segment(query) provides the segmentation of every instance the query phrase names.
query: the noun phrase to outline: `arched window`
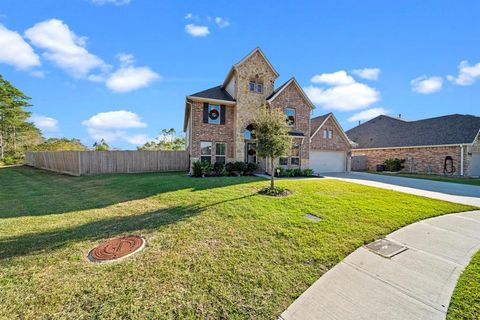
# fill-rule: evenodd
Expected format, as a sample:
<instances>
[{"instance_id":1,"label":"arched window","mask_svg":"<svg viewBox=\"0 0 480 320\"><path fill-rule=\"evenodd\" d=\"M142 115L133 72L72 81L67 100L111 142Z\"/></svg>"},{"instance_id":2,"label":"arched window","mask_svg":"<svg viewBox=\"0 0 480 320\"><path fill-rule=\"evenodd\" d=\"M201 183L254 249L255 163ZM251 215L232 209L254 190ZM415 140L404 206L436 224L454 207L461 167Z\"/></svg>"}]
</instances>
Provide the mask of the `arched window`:
<instances>
[{"instance_id":1,"label":"arched window","mask_svg":"<svg viewBox=\"0 0 480 320\"><path fill-rule=\"evenodd\" d=\"M245 140L252 140L256 138L255 133L255 126L252 124L251 124L246 127L244 135Z\"/></svg>"}]
</instances>

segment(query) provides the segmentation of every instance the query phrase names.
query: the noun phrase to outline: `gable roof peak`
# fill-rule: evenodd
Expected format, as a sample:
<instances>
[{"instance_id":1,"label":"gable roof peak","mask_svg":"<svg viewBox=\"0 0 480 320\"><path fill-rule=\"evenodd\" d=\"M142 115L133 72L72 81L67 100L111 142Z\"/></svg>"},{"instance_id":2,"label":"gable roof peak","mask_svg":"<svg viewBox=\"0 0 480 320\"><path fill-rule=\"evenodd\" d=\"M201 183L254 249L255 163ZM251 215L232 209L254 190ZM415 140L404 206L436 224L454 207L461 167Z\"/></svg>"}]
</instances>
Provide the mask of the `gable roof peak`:
<instances>
[{"instance_id":1,"label":"gable roof peak","mask_svg":"<svg viewBox=\"0 0 480 320\"><path fill-rule=\"evenodd\" d=\"M261 49L258 46L255 48L238 62L233 65L227 75L221 87L225 87L232 76L236 68L237 68L246 61L257 52L260 54L267 64L274 73L277 78L279 74L270 62L266 56Z\"/></svg>"}]
</instances>

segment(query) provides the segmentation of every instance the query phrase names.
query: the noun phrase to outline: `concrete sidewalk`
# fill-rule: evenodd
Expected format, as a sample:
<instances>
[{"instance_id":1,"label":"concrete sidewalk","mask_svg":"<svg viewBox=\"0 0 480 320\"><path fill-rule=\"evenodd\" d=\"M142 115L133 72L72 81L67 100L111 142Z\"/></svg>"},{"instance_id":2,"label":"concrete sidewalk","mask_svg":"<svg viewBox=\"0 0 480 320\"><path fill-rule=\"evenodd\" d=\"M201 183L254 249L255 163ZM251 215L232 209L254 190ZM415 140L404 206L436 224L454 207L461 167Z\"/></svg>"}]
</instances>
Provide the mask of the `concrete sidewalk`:
<instances>
[{"instance_id":1,"label":"concrete sidewalk","mask_svg":"<svg viewBox=\"0 0 480 320\"><path fill-rule=\"evenodd\" d=\"M279 318L285 320L334 319L339 320L378 319L386 320L393 319L404 320L445 319L451 296L459 276L474 254L480 247L480 210L441 216L412 224L396 231L385 238L408 249L390 258L385 258L363 247L359 248L325 274L301 295Z\"/></svg>"},{"instance_id":2,"label":"concrete sidewalk","mask_svg":"<svg viewBox=\"0 0 480 320\"><path fill-rule=\"evenodd\" d=\"M350 172L348 173L339 173L325 174L324 177L375 187L392 190L431 198L480 207L480 186L469 185L429 180L390 176L358 172Z\"/></svg>"}]
</instances>

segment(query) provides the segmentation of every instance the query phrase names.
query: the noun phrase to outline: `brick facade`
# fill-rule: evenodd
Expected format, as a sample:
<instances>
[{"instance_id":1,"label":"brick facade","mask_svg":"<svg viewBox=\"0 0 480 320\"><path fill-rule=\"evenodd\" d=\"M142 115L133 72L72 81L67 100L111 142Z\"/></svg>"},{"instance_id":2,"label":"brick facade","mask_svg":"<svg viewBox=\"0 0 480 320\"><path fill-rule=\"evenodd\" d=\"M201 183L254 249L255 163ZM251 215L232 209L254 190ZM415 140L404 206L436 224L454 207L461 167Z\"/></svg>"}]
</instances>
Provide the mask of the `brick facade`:
<instances>
[{"instance_id":1,"label":"brick facade","mask_svg":"<svg viewBox=\"0 0 480 320\"><path fill-rule=\"evenodd\" d=\"M192 102L191 107L191 113L192 127L190 131L191 144L189 144L191 161L199 160L200 156L200 141L222 142L226 143L227 162L232 161L234 157L234 106L225 106L225 124L213 124L203 123L203 102Z\"/></svg>"},{"instance_id":2,"label":"brick facade","mask_svg":"<svg viewBox=\"0 0 480 320\"><path fill-rule=\"evenodd\" d=\"M311 138L310 147L311 150L318 150L341 151L350 151L350 144L346 142L344 137L342 133L335 124L333 119L330 117L315 135ZM324 138L324 130L333 130L333 135L331 139ZM312 128L312 135L318 128Z\"/></svg>"},{"instance_id":3,"label":"brick facade","mask_svg":"<svg viewBox=\"0 0 480 320\"><path fill-rule=\"evenodd\" d=\"M283 110L285 108L291 108L295 109L295 126L290 130L304 133L304 138L296 138L292 140L301 145L300 152L300 167L304 169L309 167L310 133L310 117L311 107L308 105L298 87L292 82L288 86L281 91L270 104L274 108L279 108ZM287 167L290 168L299 166L291 165L289 160Z\"/></svg>"},{"instance_id":4,"label":"brick facade","mask_svg":"<svg viewBox=\"0 0 480 320\"><path fill-rule=\"evenodd\" d=\"M420 173L443 174L444 168L445 157L450 156L453 160L453 164L456 170L454 175L460 175L461 169L461 150L460 146L443 146L433 147L401 148L369 149L365 150L352 150L352 156L363 155L367 156L367 166L369 171L375 171L378 164L382 164L385 160L394 158L405 159L403 172ZM464 150L464 174L467 175L468 171L468 150L467 146L463 146Z\"/></svg>"}]
</instances>

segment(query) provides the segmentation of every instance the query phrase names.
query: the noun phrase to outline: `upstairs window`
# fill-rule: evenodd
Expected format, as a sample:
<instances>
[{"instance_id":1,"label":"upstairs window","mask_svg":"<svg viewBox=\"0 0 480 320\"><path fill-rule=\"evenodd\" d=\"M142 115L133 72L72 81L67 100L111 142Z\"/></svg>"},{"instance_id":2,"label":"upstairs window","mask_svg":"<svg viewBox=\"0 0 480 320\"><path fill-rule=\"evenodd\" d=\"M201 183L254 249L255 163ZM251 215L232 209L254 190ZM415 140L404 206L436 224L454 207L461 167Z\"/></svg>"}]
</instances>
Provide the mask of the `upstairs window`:
<instances>
[{"instance_id":1,"label":"upstairs window","mask_svg":"<svg viewBox=\"0 0 480 320\"><path fill-rule=\"evenodd\" d=\"M257 83L257 91L258 93L262 93L263 91L263 83Z\"/></svg>"},{"instance_id":2,"label":"upstairs window","mask_svg":"<svg viewBox=\"0 0 480 320\"><path fill-rule=\"evenodd\" d=\"M205 161L209 163L211 163L212 149L212 142L208 141L201 141L200 144L201 161Z\"/></svg>"},{"instance_id":3,"label":"upstairs window","mask_svg":"<svg viewBox=\"0 0 480 320\"><path fill-rule=\"evenodd\" d=\"M211 124L220 124L220 106L218 105L209 105L208 112L208 123Z\"/></svg>"},{"instance_id":4,"label":"upstairs window","mask_svg":"<svg viewBox=\"0 0 480 320\"><path fill-rule=\"evenodd\" d=\"M250 80L249 85L249 91L252 92L263 93L263 82L256 79L257 80Z\"/></svg>"},{"instance_id":5,"label":"upstairs window","mask_svg":"<svg viewBox=\"0 0 480 320\"><path fill-rule=\"evenodd\" d=\"M287 124L291 127L293 127L295 126L296 114L296 110L293 108L286 108L285 107L284 112L286 116L286 120Z\"/></svg>"},{"instance_id":6,"label":"upstairs window","mask_svg":"<svg viewBox=\"0 0 480 320\"><path fill-rule=\"evenodd\" d=\"M325 129L323 132L323 138L326 139L332 139L333 137L333 130L331 130Z\"/></svg>"},{"instance_id":7,"label":"upstairs window","mask_svg":"<svg viewBox=\"0 0 480 320\"><path fill-rule=\"evenodd\" d=\"M223 105L215 105L207 103L204 103L203 112L203 123L210 124L217 124L215 125L221 124L225 124L226 116L226 107Z\"/></svg>"},{"instance_id":8,"label":"upstairs window","mask_svg":"<svg viewBox=\"0 0 480 320\"><path fill-rule=\"evenodd\" d=\"M250 92L255 92L255 87L256 85L254 81L250 81L249 84L249 88Z\"/></svg>"},{"instance_id":9,"label":"upstairs window","mask_svg":"<svg viewBox=\"0 0 480 320\"><path fill-rule=\"evenodd\" d=\"M226 145L227 144L218 142L216 143L215 144L215 162L225 164L226 162Z\"/></svg>"}]
</instances>

